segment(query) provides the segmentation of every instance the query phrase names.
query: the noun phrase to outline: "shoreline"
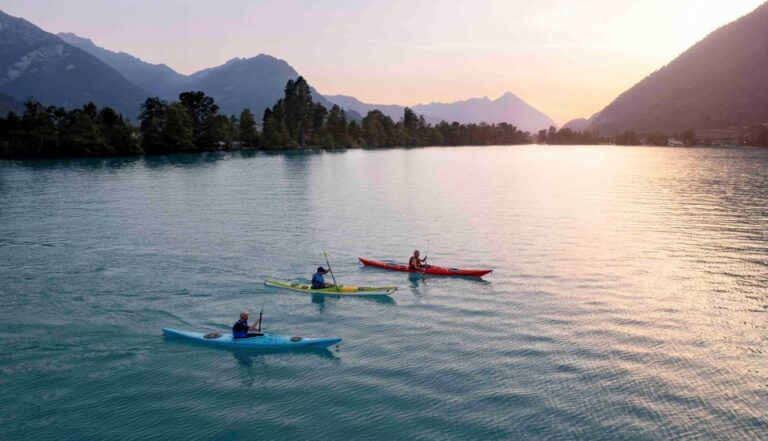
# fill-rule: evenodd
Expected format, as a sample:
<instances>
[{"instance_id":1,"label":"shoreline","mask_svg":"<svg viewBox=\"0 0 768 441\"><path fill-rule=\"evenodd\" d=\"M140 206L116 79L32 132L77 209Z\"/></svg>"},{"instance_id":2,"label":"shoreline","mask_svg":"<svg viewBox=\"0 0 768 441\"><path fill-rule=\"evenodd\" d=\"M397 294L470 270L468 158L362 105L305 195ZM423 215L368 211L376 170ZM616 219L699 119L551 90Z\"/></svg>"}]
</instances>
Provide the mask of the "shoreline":
<instances>
[{"instance_id":1,"label":"shoreline","mask_svg":"<svg viewBox=\"0 0 768 441\"><path fill-rule=\"evenodd\" d=\"M267 149L258 147L219 148L200 150L170 151L164 152L91 155L48 156L44 157L26 156L10 156L6 157L0 156L0 161L12 162L17 161L55 161L75 159L108 159L156 157L188 155L199 155L215 153L234 153L275 154L298 153L339 153L353 150L376 151L425 149L430 148L462 148L505 147L509 148L524 147L560 148L565 147L575 148L592 147L643 148L678 149L768 149L768 146L745 145L741 146L724 146L706 145L684 146L627 145L605 144L557 144L553 145L530 143L528 144L500 144L478 145L453 145L397 146L372 148L368 147L352 147L322 148L318 147L278 148Z\"/></svg>"}]
</instances>

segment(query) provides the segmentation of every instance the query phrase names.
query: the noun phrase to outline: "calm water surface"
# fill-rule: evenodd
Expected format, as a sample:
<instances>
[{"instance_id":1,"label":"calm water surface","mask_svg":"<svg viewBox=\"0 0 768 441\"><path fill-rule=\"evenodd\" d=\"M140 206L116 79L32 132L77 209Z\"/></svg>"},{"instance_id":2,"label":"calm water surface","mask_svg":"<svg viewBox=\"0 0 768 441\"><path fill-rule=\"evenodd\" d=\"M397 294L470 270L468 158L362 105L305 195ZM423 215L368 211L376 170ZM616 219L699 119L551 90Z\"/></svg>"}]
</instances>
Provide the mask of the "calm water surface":
<instances>
[{"instance_id":1,"label":"calm water surface","mask_svg":"<svg viewBox=\"0 0 768 441\"><path fill-rule=\"evenodd\" d=\"M0 439L421 439L761 439L768 439L768 150L583 147L477 147L271 155L250 153L0 163ZM242 308L258 309L263 304L268 331L315 336L341 335L345 340L338 350L304 353L244 353L212 349L161 337L161 326L205 331L228 329ZM400 285L391 301L317 298L264 287L264 277L305 280L323 260L322 250L328 249L337 278L347 283ZM440 265L495 268L484 280L422 278L359 267L356 257L405 259L415 247L425 251L429 240L430 261Z\"/></svg>"}]
</instances>

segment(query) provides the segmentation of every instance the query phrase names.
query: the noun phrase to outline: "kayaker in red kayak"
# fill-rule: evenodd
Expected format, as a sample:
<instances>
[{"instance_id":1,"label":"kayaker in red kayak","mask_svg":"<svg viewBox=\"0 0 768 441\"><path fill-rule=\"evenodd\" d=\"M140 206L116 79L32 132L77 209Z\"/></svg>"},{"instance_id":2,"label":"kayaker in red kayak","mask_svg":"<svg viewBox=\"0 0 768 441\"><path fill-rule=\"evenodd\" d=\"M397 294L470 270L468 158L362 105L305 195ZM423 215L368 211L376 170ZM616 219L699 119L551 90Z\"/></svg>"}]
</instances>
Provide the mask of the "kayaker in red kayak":
<instances>
[{"instance_id":1,"label":"kayaker in red kayak","mask_svg":"<svg viewBox=\"0 0 768 441\"><path fill-rule=\"evenodd\" d=\"M420 254L419 250L415 250L413 254L409 260L409 269L414 270L418 270L422 269L426 267L425 263L428 257L427 255L422 259L419 258Z\"/></svg>"},{"instance_id":2,"label":"kayaker in red kayak","mask_svg":"<svg viewBox=\"0 0 768 441\"><path fill-rule=\"evenodd\" d=\"M409 260L409 264L402 264L391 262L370 260L362 258L358 259L363 265L381 268L386 270L399 271L415 273L415 272L429 274L429 275L446 276L481 277L492 272L492 269L471 269L449 268L441 267L433 265L422 265L417 269L411 269ZM423 260L419 259L422 264Z\"/></svg>"}]
</instances>

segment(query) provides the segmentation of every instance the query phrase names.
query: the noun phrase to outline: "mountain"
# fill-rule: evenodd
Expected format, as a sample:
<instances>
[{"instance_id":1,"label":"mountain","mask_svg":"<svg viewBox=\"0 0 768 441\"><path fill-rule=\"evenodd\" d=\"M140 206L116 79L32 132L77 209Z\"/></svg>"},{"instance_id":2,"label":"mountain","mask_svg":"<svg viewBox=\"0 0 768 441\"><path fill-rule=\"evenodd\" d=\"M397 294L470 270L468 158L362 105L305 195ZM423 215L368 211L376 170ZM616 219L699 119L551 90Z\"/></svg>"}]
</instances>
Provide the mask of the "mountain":
<instances>
[{"instance_id":1,"label":"mountain","mask_svg":"<svg viewBox=\"0 0 768 441\"><path fill-rule=\"evenodd\" d=\"M10 16L0 11L0 92L8 95L19 101L33 98L47 105L55 105L70 108L76 107L92 101L101 106L109 106L132 117L137 114L140 104L148 93L127 80L119 73L95 57L22 19Z\"/></svg>"},{"instance_id":2,"label":"mountain","mask_svg":"<svg viewBox=\"0 0 768 441\"><path fill-rule=\"evenodd\" d=\"M265 108L270 107L281 98L288 80L298 78L299 73L285 61L265 54L261 54L251 58L237 58L229 60L224 64L196 72L188 76L179 73L164 64L150 64L126 52L115 52L98 46L89 39L78 36L72 33L61 33L57 35L65 41L93 55L119 72L127 79L149 92L146 96L155 95L168 100L176 100L182 91L199 90L214 98L222 113L227 114L238 114L243 108L249 107L259 119ZM313 88L313 98L328 108L333 105ZM349 118L359 120L360 116L354 112L349 112Z\"/></svg>"},{"instance_id":3,"label":"mountain","mask_svg":"<svg viewBox=\"0 0 768 441\"><path fill-rule=\"evenodd\" d=\"M693 129L724 128L737 125L768 123L768 2L764 4L751 13L713 32L663 68L655 72L621 95L601 112L591 126L604 134L612 134L626 130L650 132L657 131L669 133Z\"/></svg>"},{"instance_id":4,"label":"mountain","mask_svg":"<svg viewBox=\"0 0 768 441\"><path fill-rule=\"evenodd\" d=\"M23 110L23 105L12 97L4 94L0 94L0 118L3 118L11 111L15 112L19 115Z\"/></svg>"},{"instance_id":5,"label":"mountain","mask_svg":"<svg viewBox=\"0 0 768 441\"><path fill-rule=\"evenodd\" d=\"M417 105L412 107L415 112L450 122L456 121L462 123L476 123L485 122L490 124L505 122L515 125L520 130L534 133L542 129L547 129L552 126L557 126L553 120L543 113L531 106L511 92L507 92L496 100L491 100L487 97L470 99L451 103L434 103Z\"/></svg>"},{"instance_id":6,"label":"mountain","mask_svg":"<svg viewBox=\"0 0 768 441\"><path fill-rule=\"evenodd\" d=\"M279 99L283 97L284 88L289 79L296 79L300 74L286 62L268 55L261 54L255 57L246 59L240 58L229 60L226 64L190 75L190 81L184 85L183 90L200 90L213 97L223 113L228 114L238 114L243 108L249 107L259 119L265 108L270 107Z\"/></svg>"},{"instance_id":7,"label":"mountain","mask_svg":"<svg viewBox=\"0 0 768 441\"><path fill-rule=\"evenodd\" d=\"M189 76L187 81L178 89L177 94L186 90L200 90L214 98L222 113L227 114L238 114L243 108L248 107L253 111L257 118L261 118L264 110L274 105L276 101L283 97L287 81L299 78L299 73L285 61L265 54L261 54L251 58L236 58L228 61L223 65L202 70ZM330 109L333 104L312 87L313 100ZM361 116L355 112L348 112L348 118L359 120Z\"/></svg>"},{"instance_id":8,"label":"mountain","mask_svg":"<svg viewBox=\"0 0 768 441\"><path fill-rule=\"evenodd\" d=\"M173 98L181 84L187 81L187 77L175 71L164 64L151 64L124 52L116 52L97 46L89 39L80 37L73 33L60 33L56 35L66 42L85 51L99 59L122 74L127 79L136 85L154 95L168 99Z\"/></svg>"},{"instance_id":9,"label":"mountain","mask_svg":"<svg viewBox=\"0 0 768 441\"><path fill-rule=\"evenodd\" d=\"M588 119L584 118L580 118L574 119L570 121L563 125L562 129L569 129L578 132L583 132L589 129L592 124L598 117L601 113L597 113Z\"/></svg>"},{"instance_id":10,"label":"mountain","mask_svg":"<svg viewBox=\"0 0 768 441\"><path fill-rule=\"evenodd\" d=\"M429 123L437 123L441 121L465 123L497 123L506 122L514 125L523 131L536 132L541 129L547 129L551 126L556 126L555 122L543 113L528 104L510 92L495 100L491 100L487 97L470 99L451 103L440 103L420 104L410 107L417 113L424 116ZM372 110L377 109L388 115L396 121L402 117L405 107L398 105L367 104L351 96L339 95L325 96L331 101L345 108L354 110L364 115Z\"/></svg>"},{"instance_id":11,"label":"mountain","mask_svg":"<svg viewBox=\"0 0 768 441\"><path fill-rule=\"evenodd\" d=\"M338 105L343 108L349 110L354 111L364 116L369 112L373 110L379 110L391 118L396 121L403 117L405 106L398 105L374 104L365 103L354 97L343 95L325 95L326 99L334 104ZM424 115L427 121L433 123L439 123L441 120Z\"/></svg>"}]
</instances>

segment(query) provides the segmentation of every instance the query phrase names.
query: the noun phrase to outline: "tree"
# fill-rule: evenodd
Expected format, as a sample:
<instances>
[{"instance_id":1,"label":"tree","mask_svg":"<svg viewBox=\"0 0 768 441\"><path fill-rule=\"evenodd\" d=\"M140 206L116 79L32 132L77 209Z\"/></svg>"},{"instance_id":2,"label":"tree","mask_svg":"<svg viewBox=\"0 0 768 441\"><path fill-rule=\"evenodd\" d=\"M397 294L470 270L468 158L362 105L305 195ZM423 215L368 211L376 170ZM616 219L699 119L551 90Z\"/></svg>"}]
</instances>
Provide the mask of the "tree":
<instances>
[{"instance_id":1,"label":"tree","mask_svg":"<svg viewBox=\"0 0 768 441\"><path fill-rule=\"evenodd\" d=\"M239 125L239 140L242 142L244 146L250 147L254 147L258 145L258 133L256 129L256 122L253 114L249 108L245 108L240 112Z\"/></svg>"},{"instance_id":2,"label":"tree","mask_svg":"<svg viewBox=\"0 0 768 441\"><path fill-rule=\"evenodd\" d=\"M23 135L22 139L24 144L21 148L29 155L33 156L50 154L56 150L58 142L58 135L52 108L45 109L39 102L28 100L24 105L24 112L21 119L21 126Z\"/></svg>"},{"instance_id":3,"label":"tree","mask_svg":"<svg viewBox=\"0 0 768 441\"><path fill-rule=\"evenodd\" d=\"M366 146L376 148L393 146L395 143L395 125L391 118L379 110L372 110L362 119L361 128L363 141Z\"/></svg>"},{"instance_id":4,"label":"tree","mask_svg":"<svg viewBox=\"0 0 768 441\"><path fill-rule=\"evenodd\" d=\"M164 147L163 133L165 124L167 103L158 97L146 99L141 108L141 112L139 116L140 123L141 145L142 149L149 153L162 150Z\"/></svg>"},{"instance_id":5,"label":"tree","mask_svg":"<svg viewBox=\"0 0 768 441\"><path fill-rule=\"evenodd\" d=\"M334 146L348 147L351 143L347 132L348 130L346 116L344 111L338 105L334 105L329 112L327 119L326 127L328 132L333 139Z\"/></svg>"},{"instance_id":6,"label":"tree","mask_svg":"<svg viewBox=\"0 0 768 441\"><path fill-rule=\"evenodd\" d=\"M402 124L402 137L401 144L405 146L414 146L419 145L418 134L420 123L418 115L413 110L406 106L401 122Z\"/></svg>"},{"instance_id":7,"label":"tree","mask_svg":"<svg viewBox=\"0 0 768 441\"><path fill-rule=\"evenodd\" d=\"M190 115L186 106L181 103L174 103L165 106L165 118L162 130L163 149L170 151L181 151L195 148L194 137L194 123Z\"/></svg>"},{"instance_id":8,"label":"tree","mask_svg":"<svg viewBox=\"0 0 768 441\"><path fill-rule=\"evenodd\" d=\"M362 131L360 125L354 120L349 122L347 130L348 136L349 141L351 146L357 146L363 143L362 140Z\"/></svg>"},{"instance_id":9,"label":"tree","mask_svg":"<svg viewBox=\"0 0 768 441\"><path fill-rule=\"evenodd\" d=\"M695 132L689 129L689 130L684 131L681 136L682 139L685 144L689 146L694 144L696 143Z\"/></svg>"},{"instance_id":10,"label":"tree","mask_svg":"<svg viewBox=\"0 0 768 441\"><path fill-rule=\"evenodd\" d=\"M97 118L100 131L110 149L110 152L126 154L131 153L141 153L133 128L125 122L122 115L116 112L111 107L105 107L99 113Z\"/></svg>"},{"instance_id":11,"label":"tree","mask_svg":"<svg viewBox=\"0 0 768 441\"><path fill-rule=\"evenodd\" d=\"M548 131L547 136L547 144L552 144L556 143L557 137L557 129L553 126L551 126Z\"/></svg>"},{"instance_id":12,"label":"tree","mask_svg":"<svg viewBox=\"0 0 768 441\"><path fill-rule=\"evenodd\" d=\"M310 137L313 126L313 120L315 108L311 95L311 90L305 79L301 75L296 81L289 80L286 85L284 98L285 118L284 124L292 140L296 142L299 146L304 146Z\"/></svg>"},{"instance_id":13,"label":"tree","mask_svg":"<svg viewBox=\"0 0 768 441\"><path fill-rule=\"evenodd\" d=\"M180 103L184 106L189 113L192 119L195 144L198 148L205 148L213 146L217 140L213 131L214 120L218 113L219 108L215 103L213 98L207 96L201 91L182 92L179 96Z\"/></svg>"},{"instance_id":14,"label":"tree","mask_svg":"<svg viewBox=\"0 0 768 441\"><path fill-rule=\"evenodd\" d=\"M768 147L768 127L762 127L756 137L753 143L754 145L759 146Z\"/></svg>"},{"instance_id":15,"label":"tree","mask_svg":"<svg viewBox=\"0 0 768 441\"><path fill-rule=\"evenodd\" d=\"M10 157L14 155L22 155L18 144L20 139L22 136L22 122L18 115L14 112L10 111L5 119L0 118L0 157Z\"/></svg>"},{"instance_id":16,"label":"tree","mask_svg":"<svg viewBox=\"0 0 768 441\"><path fill-rule=\"evenodd\" d=\"M638 145L639 143L637 135L634 131L626 131L616 137L615 142L616 145Z\"/></svg>"},{"instance_id":17,"label":"tree","mask_svg":"<svg viewBox=\"0 0 768 441\"><path fill-rule=\"evenodd\" d=\"M211 122L209 129L212 137L215 141L215 145L220 146L231 147L232 143L236 138L236 124L233 124L232 119L222 115L216 115Z\"/></svg>"},{"instance_id":18,"label":"tree","mask_svg":"<svg viewBox=\"0 0 768 441\"><path fill-rule=\"evenodd\" d=\"M276 149L293 147L294 144L290 137L284 124L285 115L283 101L281 98L271 110L265 109L263 121L263 130L260 144L263 148L272 149Z\"/></svg>"},{"instance_id":19,"label":"tree","mask_svg":"<svg viewBox=\"0 0 768 441\"><path fill-rule=\"evenodd\" d=\"M88 103L81 109L76 109L68 113L60 129L60 136L62 149L66 154L75 156L84 155L95 155L108 153L108 146L106 141L100 130L97 119L98 115L97 107L92 103Z\"/></svg>"},{"instance_id":20,"label":"tree","mask_svg":"<svg viewBox=\"0 0 768 441\"><path fill-rule=\"evenodd\" d=\"M657 132L646 135L647 142L655 146L667 146L669 141L669 137L663 133Z\"/></svg>"},{"instance_id":21,"label":"tree","mask_svg":"<svg viewBox=\"0 0 768 441\"><path fill-rule=\"evenodd\" d=\"M315 103L314 107L312 110L312 133L315 138L322 136L325 131L325 124L328 117L328 110L323 105L319 103Z\"/></svg>"},{"instance_id":22,"label":"tree","mask_svg":"<svg viewBox=\"0 0 768 441\"><path fill-rule=\"evenodd\" d=\"M542 129L538 132L537 141L540 144L546 144L547 142L547 138L548 132L546 129Z\"/></svg>"}]
</instances>

